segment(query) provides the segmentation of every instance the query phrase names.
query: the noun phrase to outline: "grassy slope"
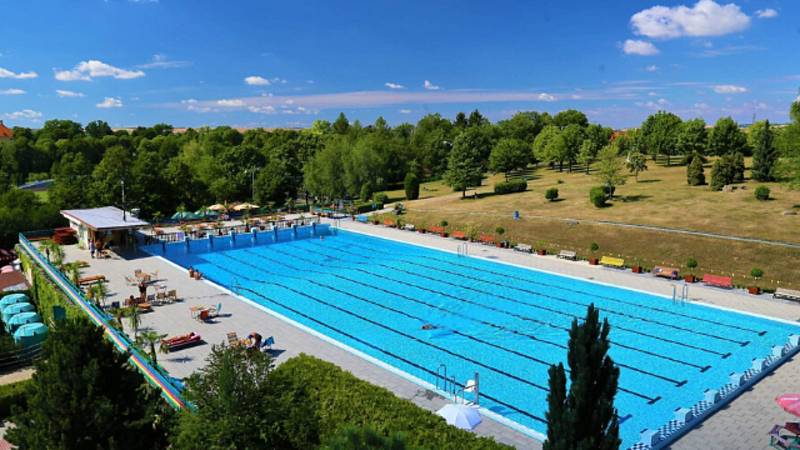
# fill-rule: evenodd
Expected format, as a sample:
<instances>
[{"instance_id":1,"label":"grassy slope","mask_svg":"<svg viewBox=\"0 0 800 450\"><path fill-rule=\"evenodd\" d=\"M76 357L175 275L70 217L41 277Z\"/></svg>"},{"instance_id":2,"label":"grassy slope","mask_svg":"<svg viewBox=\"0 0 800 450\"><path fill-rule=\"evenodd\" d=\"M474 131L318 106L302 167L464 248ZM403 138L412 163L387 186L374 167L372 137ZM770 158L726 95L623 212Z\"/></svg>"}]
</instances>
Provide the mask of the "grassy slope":
<instances>
[{"instance_id":1,"label":"grassy slope","mask_svg":"<svg viewBox=\"0 0 800 450\"><path fill-rule=\"evenodd\" d=\"M646 266L665 264L683 267L688 257L695 257L700 263L697 273L710 272L734 276L736 283L774 287L778 285L800 287L796 262L800 260L800 251L781 247L591 224L581 220L610 220L628 223L654 225L794 242L800 242L800 216L783 216L782 212L800 204L800 192L790 191L775 183L767 183L775 200L761 202L754 199L753 190L759 183L747 180L743 188L731 193L713 192L706 187L689 187L686 183L686 167L665 167L648 160L649 170L641 174L639 184L630 176L626 185L618 187L613 206L599 209L590 204L587 191L598 182L593 176L580 173L559 172L543 168L534 171L528 192L501 196L486 195L476 199L460 199L460 194L450 192L439 182L424 185L420 200L407 203L407 222L429 226L446 219L453 229L474 225L485 231L492 231L498 226L504 227L510 240L548 246L551 250L572 249L587 257L591 241L600 245L598 253L622 256L632 263L637 260ZM544 200L544 191L550 187L558 187L561 201L551 203ZM492 176L477 192L490 194L495 181L501 180L502 176ZM765 278L756 282L748 276L752 267L764 269ZM516 209L523 218L518 222L511 219ZM403 197L401 192L392 192L391 197ZM706 176L710 179L710 169L707 165Z\"/></svg>"}]
</instances>

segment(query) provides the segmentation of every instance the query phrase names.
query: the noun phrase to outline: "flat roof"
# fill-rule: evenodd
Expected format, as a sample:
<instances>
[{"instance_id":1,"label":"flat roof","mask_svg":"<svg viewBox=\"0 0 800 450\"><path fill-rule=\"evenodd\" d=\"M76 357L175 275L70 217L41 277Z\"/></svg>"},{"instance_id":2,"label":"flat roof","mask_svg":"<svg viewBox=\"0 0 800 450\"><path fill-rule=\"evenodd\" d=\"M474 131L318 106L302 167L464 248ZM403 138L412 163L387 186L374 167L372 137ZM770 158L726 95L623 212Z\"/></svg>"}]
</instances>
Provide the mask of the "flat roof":
<instances>
[{"instance_id":1,"label":"flat roof","mask_svg":"<svg viewBox=\"0 0 800 450\"><path fill-rule=\"evenodd\" d=\"M69 220L79 222L94 230L104 230L127 229L149 226L149 223L141 220L135 217L128 211L125 215L127 220L123 220L123 211L117 207L111 206L87 209L61 210L61 214Z\"/></svg>"}]
</instances>

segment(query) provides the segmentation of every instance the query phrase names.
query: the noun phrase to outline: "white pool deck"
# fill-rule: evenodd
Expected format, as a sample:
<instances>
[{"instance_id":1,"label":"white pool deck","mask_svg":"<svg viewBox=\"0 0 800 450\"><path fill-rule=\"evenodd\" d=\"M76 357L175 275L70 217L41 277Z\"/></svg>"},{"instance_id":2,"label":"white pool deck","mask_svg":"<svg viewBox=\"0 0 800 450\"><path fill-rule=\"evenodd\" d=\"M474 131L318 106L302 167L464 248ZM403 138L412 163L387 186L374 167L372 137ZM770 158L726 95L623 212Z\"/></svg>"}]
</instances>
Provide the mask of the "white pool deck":
<instances>
[{"instance_id":1,"label":"white pool deck","mask_svg":"<svg viewBox=\"0 0 800 450\"><path fill-rule=\"evenodd\" d=\"M107 278L110 294L106 302L120 301L132 294L138 294L137 287L126 285L125 276L132 276L135 269L158 273L157 282L177 291L181 302L155 307L153 312L142 315L140 330L151 329L164 334L175 335L194 331L201 334L206 344L168 354L158 354L159 362L174 376L182 378L203 366L212 344L224 342L228 332L235 332L242 338L254 330L265 336L274 336L277 351L276 364L301 353L309 354L334 363L362 379L390 390L400 397L408 399L422 407L434 411L445 404L446 400L394 373L275 316L260 307L237 298L209 282L190 279L184 270L161 258L143 254L100 260L90 260L88 252L73 246L66 249L67 261L80 260L90 261L90 267L83 269L82 275L104 274ZM773 424L791 421L793 417L779 408L772 400L779 394L800 391L800 363L796 356L672 445L672 449L755 449L768 448L768 433ZM558 259L553 256L540 256L469 243L470 255L641 290L671 297L674 282L656 278L648 274L639 274ZM690 286L689 297L693 301L789 321L800 320L800 305L772 299L768 296L752 296L743 292L717 289L694 284ZM339 225L345 229L456 252L461 241L343 220ZM523 449L539 449L542 445L533 438L487 418L475 430L478 434L492 436L498 441ZM209 323L203 323L191 318L190 306L222 304L222 316Z\"/></svg>"}]
</instances>

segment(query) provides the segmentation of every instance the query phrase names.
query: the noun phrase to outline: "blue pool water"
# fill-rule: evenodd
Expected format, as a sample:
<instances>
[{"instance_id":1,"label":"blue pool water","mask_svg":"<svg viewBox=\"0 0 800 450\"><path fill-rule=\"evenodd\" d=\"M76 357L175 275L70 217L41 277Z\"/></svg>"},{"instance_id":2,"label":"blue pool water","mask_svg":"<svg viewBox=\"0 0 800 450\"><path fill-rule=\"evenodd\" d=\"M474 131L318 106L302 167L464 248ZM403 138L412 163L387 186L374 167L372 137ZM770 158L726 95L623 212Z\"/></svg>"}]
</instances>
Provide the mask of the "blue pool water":
<instances>
[{"instance_id":1,"label":"blue pool water","mask_svg":"<svg viewBox=\"0 0 800 450\"><path fill-rule=\"evenodd\" d=\"M460 384L480 373L481 405L530 429L546 434L545 416L549 365L566 361L568 330L574 317L584 317L588 305L593 302L612 326L610 354L620 369L619 391L615 401L620 414L623 449L635 443L642 428L657 428L673 417L676 407L689 407L702 399L705 389L716 389L727 383L731 373L748 369L753 358L768 356L773 345L783 345L799 328L790 324L691 304L681 304L662 297L412 245L340 230L332 236L325 226L318 226L316 233L328 234L322 240L309 229L300 229L296 237L291 230L260 233L255 240L249 235L238 235L233 243L229 237L193 241L152 247L148 250L180 265L199 269L205 277L270 309L431 384L436 384L437 368L443 363ZM420 329L427 322L438 327L432 332Z\"/></svg>"}]
</instances>

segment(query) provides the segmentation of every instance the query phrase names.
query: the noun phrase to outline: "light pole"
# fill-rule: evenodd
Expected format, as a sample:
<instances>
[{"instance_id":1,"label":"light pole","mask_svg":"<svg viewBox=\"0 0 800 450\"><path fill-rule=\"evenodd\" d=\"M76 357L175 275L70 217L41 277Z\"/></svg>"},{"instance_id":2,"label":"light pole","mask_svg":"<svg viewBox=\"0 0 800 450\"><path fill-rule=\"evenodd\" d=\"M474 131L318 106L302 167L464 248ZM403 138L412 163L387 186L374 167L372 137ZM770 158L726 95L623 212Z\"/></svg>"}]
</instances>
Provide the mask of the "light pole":
<instances>
[{"instance_id":1,"label":"light pole","mask_svg":"<svg viewBox=\"0 0 800 450\"><path fill-rule=\"evenodd\" d=\"M255 173L256 173L258 169L254 166L244 170L246 174L249 172L251 176L251 202L255 202L254 195L254 183Z\"/></svg>"},{"instance_id":2,"label":"light pole","mask_svg":"<svg viewBox=\"0 0 800 450\"><path fill-rule=\"evenodd\" d=\"M126 215L125 194L125 182L124 177L123 179L121 179L122 200L123 218L124 223L126 220Z\"/></svg>"}]
</instances>

